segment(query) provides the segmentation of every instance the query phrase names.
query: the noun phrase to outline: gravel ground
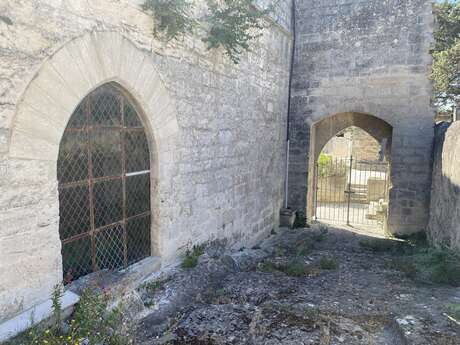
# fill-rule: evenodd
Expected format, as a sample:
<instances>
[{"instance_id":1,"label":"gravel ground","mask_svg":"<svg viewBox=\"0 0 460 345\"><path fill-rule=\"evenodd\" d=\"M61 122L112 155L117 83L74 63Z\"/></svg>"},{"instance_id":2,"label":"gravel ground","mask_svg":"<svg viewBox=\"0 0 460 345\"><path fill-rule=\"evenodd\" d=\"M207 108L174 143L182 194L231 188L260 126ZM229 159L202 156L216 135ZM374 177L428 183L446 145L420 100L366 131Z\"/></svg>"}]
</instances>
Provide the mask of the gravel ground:
<instances>
[{"instance_id":1,"label":"gravel ground","mask_svg":"<svg viewBox=\"0 0 460 345\"><path fill-rule=\"evenodd\" d=\"M445 315L446 306L452 303L460 303L460 289L417 283L399 271L388 268L387 262L397 253L398 246L389 251L374 252L360 246L360 241L371 238L369 234L323 226L312 229L285 230L273 235L258 247L229 253L215 251L201 256L196 267L188 270L176 269L158 278L156 283L148 283L138 290L135 297L129 296L135 316L142 316L138 324L138 343L143 344L250 344L259 345L292 344L349 345L360 344L397 345L401 344L428 345L460 345L460 327Z\"/></svg>"}]
</instances>

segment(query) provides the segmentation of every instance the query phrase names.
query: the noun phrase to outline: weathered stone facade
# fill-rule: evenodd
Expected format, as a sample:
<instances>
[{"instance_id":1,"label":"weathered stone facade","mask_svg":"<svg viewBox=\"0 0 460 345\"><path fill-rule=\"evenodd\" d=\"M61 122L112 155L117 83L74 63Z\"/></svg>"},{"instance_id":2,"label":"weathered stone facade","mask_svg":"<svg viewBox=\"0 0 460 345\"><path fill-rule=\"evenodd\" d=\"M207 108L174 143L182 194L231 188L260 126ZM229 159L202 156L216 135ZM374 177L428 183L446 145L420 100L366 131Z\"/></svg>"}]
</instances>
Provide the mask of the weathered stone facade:
<instances>
[{"instance_id":1,"label":"weathered stone facade","mask_svg":"<svg viewBox=\"0 0 460 345\"><path fill-rule=\"evenodd\" d=\"M436 129L434 153L433 178L431 192L431 197L430 218L428 230L428 234L432 243L453 248L460 249L460 215L458 211L460 206L460 170L458 169L460 158L460 122L455 122L450 125L446 123L438 125Z\"/></svg>"},{"instance_id":2,"label":"weathered stone facade","mask_svg":"<svg viewBox=\"0 0 460 345\"><path fill-rule=\"evenodd\" d=\"M289 191L289 203L292 208L303 210L307 207L307 185L311 194L314 187L311 183L316 154L322 147L315 147L317 139L328 139L336 134L332 129L343 129L352 125L358 126L369 131L373 128L364 128L359 116L371 115L392 127L392 134L386 137L391 142L391 183L388 228L392 233L407 234L424 230L428 220L429 194L434 111L430 105L431 87L427 74L431 59L429 54L433 25L432 1L426 0L388 1L374 0L364 1L360 0L332 1L302 0L297 2L296 17L296 42L292 89ZM332 116L336 116L328 138L319 138L313 133L314 126ZM336 124L344 117L342 128Z\"/></svg>"},{"instance_id":3,"label":"weathered stone facade","mask_svg":"<svg viewBox=\"0 0 460 345\"><path fill-rule=\"evenodd\" d=\"M48 298L53 286L62 279L62 267L57 180L57 161L60 142L70 117L82 99L101 85L115 82L135 102L149 139L151 158L152 251L156 267L173 263L188 246L222 237L236 247L249 246L278 226L280 210L284 196L289 70L291 59L291 0L283 0L270 20L271 24L236 67L219 50L208 51L201 39L188 37L165 45L152 37L152 18L141 10L141 0L2 0L0 7L0 323ZM348 0L340 1L298 0L296 12L297 41L292 79L290 119L289 206L302 210L311 207L312 179L316 158L329 139L350 126L360 127L385 147L385 154L392 168L388 229L393 233L406 234L423 230L428 222L429 194L434 113L430 105L431 86L426 75L430 64L429 47L432 40L433 18L430 0Z\"/></svg>"},{"instance_id":4,"label":"weathered stone facade","mask_svg":"<svg viewBox=\"0 0 460 345\"><path fill-rule=\"evenodd\" d=\"M291 45L290 20L290 1L283 2L276 16L279 20L271 25L237 67L228 61L220 51L208 51L199 39L188 39L167 45L152 39L152 18L141 11L140 1L130 0L77 1L73 0L5 0L0 3L0 322L49 297L52 287L62 279L61 248L59 237L59 216L56 163L60 140L70 115L85 95L106 82L116 82L129 93L139 106L151 141L152 161L152 246L154 254L161 258L163 266L170 263L188 246L215 238L227 238L235 246L248 246L277 226L283 193L288 84Z\"/></svg>"}]
</instances>

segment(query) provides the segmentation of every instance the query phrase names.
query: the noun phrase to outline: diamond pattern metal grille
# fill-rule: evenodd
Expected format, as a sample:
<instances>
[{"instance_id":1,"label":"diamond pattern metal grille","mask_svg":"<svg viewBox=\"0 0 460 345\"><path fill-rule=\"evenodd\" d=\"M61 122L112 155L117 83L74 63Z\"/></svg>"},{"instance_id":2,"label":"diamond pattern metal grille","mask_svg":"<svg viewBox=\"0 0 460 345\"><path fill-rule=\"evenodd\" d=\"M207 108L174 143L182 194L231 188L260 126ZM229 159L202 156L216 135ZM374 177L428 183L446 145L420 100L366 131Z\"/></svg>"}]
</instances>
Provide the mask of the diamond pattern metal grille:
<instances>
[{"instance_id":1,"label":"diamond pattern metal grille","mask_svg":"<svg viewBox=\"0 0 460 345\"><path fill-rule=\"evenodd\" d=\"M60 207L61 212L60 217L60 232L61 240L73 237L80 234L89 232L91 228L90 213L89 186L86 184L82 186L74 186L60 189L59 195Z\"/></svg>"},{"instance_id":2,"label":"diamond pattern metal grille","mask_svg":"<svg viewBox=\"0 0 460 345\"><path fill-rule=\"evenodd\" d=\"M124 241L123 236L124 230L122 225L115 225L114 227L110 227L96 234L96 257L97 265L98 269L116 269L124 267Z\"/></svg>"},{"instance_id":3,"label":"diamond pattern metal grille","mask_svg":"<svg viewBox=\"0 0 460 345\"><path fill-rule=\"evenodd\" d=\"M151 223L150 215L146 215L146 216L129 219L126 226L127 232L127 244L128 260L128 264L134 263L149 255L151 243L150 239L150 235ZM148 237L148 241L144 240Z\"/></svg>"},{"instance_id":4,"label":"diamond pattern metal grille","mask_svg":"<svg viewBox=\"0 0 460 345\"><path fill-rule=\"evenodd\" d=\"M64 281L67 283L89 273L103 269L119 269L136 262L150 255L151 242L150 185L150 157L147 139L141 122L134 107L115 84L108 84L99 88L85 98L74 112L69 122L60 145L58 164L59 197L60 205L60 235L62 246Z\"/></svg>"}]
</instances>

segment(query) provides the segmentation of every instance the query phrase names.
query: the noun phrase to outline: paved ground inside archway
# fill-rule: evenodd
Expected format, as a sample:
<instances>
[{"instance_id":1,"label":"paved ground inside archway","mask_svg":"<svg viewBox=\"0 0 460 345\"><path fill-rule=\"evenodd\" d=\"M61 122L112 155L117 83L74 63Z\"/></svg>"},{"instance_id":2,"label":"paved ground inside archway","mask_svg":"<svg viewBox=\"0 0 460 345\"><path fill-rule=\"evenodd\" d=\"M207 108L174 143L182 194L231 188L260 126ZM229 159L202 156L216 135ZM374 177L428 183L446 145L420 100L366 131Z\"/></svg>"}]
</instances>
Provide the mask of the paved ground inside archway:
<instances>
[{"instance_id":1,"label":"paved ground inside archway","mask_svg":"<svg viewBox=\"0 0 460 345\"><path fill-rule=\"evenodd\" d=\"M201 257L198 266L190 270L176 269L169 278L160 277L160 281L138 290L138 296L142 302L136 313L144 316L138 325L139 343L144 344L291 344L348 345L361 344L396 345L400 344L433 345L449 345L460 344L460 327L445 315L446 306L451 303L460 303L460 289L416 282L397 270L388 268L388 261L397 254L394 250L377 252L364 248L361 243L371 238L363 234L341 229L329 229L327 233L321 228L313 229L291 230L272 236L259 247L247 249L228 255L220 255L217 250Z\"/></svg>"}]
</instances>

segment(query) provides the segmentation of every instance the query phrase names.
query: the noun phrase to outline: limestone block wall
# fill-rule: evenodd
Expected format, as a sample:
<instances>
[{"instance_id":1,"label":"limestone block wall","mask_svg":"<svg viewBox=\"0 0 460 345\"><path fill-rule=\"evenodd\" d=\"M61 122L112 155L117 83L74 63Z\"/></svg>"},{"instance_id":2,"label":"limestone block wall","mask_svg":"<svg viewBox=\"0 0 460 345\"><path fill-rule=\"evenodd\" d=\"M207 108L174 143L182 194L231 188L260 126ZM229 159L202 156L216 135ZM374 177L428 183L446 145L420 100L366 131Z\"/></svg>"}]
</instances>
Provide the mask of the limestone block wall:
<instances>
[{"instance_id":1,"label":"limestone block wall","mask_svg":"<svg viewBox=\"0 0 460 345\"><path fill-rule=\"evenodd\" d=\"M313 0L298 0L296 12L296 31L297 35L292 89L289 203L291 207L302 210L306 208L310 152L312 145L311 130L314 124L333 115L349 112L372 115L386 122L393 127L391 159L392 165L391 178L389 230L394 233L404 234L424 230L428 222L429 191L431 172L431 155L434 113L430 105L431 87L427 75L431 61L429 50L432 41L433 19L431 0L366 0L321 1Z\"/></svg>"},{"instance_id":2,"label":"limestone block wall","mask_svg":"<svg viewBox=\"0 0 460 345\"><path fill-rule=\"evenodd\" d=\"M273 22L253 46L253 52L245 54L240 65L236 66L226 59L220 51L208 51L199 39L187 38L178 42L164 44L153 39L151 18L141 11L138 0L5 0L0 2L0 313L0 322L49 297L52 286L62 279L61 247L58 228L59 214L56 165L59 143L70 115L84 96L101 84L112 81L122 86L139 105L150 137L152 152L152 247L165 265L174 261L187 246L216 238L226 238L236 246L247 246L277 226L283 193L288 84L291 42L290 24L290 1L281 2Z\"/></svg>"},{"instance_id":3,"label":"limestone block wall","mask_svg":"<svg viewBox=\"0 0 460 345\"><path fill-rule=\"evenodd\" d=\"M458 168L458 163L460 160L460 122L455 122L450 125L445 123L436 126L435 134L433 177L431 192L430 221L429 220L428 234L431 241L435 244L460 249L460 215L458 211L460 206L460 172Z\"/></svg>"}]
</instances>

